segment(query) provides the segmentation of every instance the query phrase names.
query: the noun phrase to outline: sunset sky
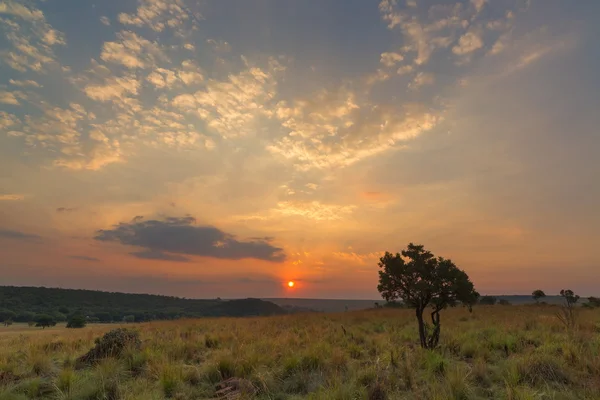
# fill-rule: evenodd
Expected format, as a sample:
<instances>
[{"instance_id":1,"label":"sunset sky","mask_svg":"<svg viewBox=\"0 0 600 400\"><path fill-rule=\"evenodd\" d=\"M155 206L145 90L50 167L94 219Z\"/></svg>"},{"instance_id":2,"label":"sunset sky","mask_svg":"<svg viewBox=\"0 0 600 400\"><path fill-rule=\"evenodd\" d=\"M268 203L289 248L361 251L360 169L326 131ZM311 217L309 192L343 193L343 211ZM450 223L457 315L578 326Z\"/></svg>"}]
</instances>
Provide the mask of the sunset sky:
<instances>
[{"instance_id":1,"label":"sunset sky","mask_svg":"<svg viewBox=\"0 0 600 400\"><path fill-rule=\"evenodd\" d=\"M600 1L544 0L397 1L251 0L188 1L180 0L64 0L30 1L0 0L0 285L29 285L152 293L202 298L261 297L354 298L377 299L377 259L386 251L397 252L412 241L452 260L469 274L479 292L486 294L526 294L539 287L551 295L566 287L584 295L600 294L600 57Z\"/></svg>"}]
</instances>

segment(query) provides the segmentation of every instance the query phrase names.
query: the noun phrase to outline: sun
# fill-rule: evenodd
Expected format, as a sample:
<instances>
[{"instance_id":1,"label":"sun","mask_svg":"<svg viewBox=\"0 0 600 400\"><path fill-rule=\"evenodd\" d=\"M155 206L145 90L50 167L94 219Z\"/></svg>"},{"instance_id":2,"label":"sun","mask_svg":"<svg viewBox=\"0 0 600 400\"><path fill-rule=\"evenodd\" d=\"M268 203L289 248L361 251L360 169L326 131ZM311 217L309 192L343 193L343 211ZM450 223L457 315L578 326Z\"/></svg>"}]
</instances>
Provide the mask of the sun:
<instances>
[{"instance_id":1,"label":"sun","mask_svg":"<svg viewBox=\"0 0 600 400\"><path fill-rule=\"evenodd\" d=\"M295 282L293 281L288 281L287 285L289 288L293 288L295 286Z\"/></svg>"}]
</instances>

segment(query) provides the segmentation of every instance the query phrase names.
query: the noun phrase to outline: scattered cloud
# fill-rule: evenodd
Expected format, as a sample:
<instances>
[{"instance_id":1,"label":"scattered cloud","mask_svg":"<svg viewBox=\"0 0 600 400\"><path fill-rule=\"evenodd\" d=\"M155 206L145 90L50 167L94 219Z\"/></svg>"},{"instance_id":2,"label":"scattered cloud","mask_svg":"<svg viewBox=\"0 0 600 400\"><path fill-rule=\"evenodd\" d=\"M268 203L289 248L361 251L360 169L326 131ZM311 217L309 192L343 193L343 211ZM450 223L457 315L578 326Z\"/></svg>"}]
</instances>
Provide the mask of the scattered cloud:
<instances>
[{"instance_id":1,"label":"scattered cloud","mask_svg":"<svg viewBox=\"0 0 600 400\"><path fill-rule=\"evenodd\" d=\"M206 82L205 89L190 93L183 93L175 97L171 103L174 107L188 114L192 114L206 122L207 126L226 138L246 135L253 131L253 124L259 116L269 117L273 115L269 105L275 96L276 80L276 74L285 69L276 59L270 58L268 70L250 66L246 60L247 69L235 75L230 75L227 80L222 81L211 79ZM185 73L180 76L184 79L189 78Z\"/></svg>"},{"instance_id":2,"label":"scattered cloud","mask_svg":"<svg viewBox=\"0 0 600 400\"><path fill-rule=\"evenodd\" d=\"M43 86L41 85L35 81L31 80L18 80L10 79L9 82L11 85L19 87L33 87L40 88Z\"/></svg>"},{"instance_id":3,"label":"scattered cloud","mask_svg":"<svg viewBox=\"0 0 600 400\"><path fill-rule=\"evenodd\" d=\"M126 25L132 25L140 27L147 26L158 33L168 28L179 28L186 20L190 19L190 14L188 14L187 7L182 0L138 0L138 7L135 13L130 14L124 13L119 13L118 18L119 22ZM192 14L192 17L197 19L201 18L201 14Z\"/></svg>"},{"instance_id":4,"label":"scattered cloud","mask_svg":"<svg viewBox=\"0 0 600 400\"><path fill-rule=\"evenodd\" d=\"M0 238L28 241L37 241L41 240L41 236L35 234L31 234L19 231L12 230L0 229Z\"/></svg>"},{"instance_id":5,"label":"scattered cloud","mask_svg":"<svg viewBox=\"0 0 600 400\"><path fill-rule=\"evenodd\" d=\"M137 257L150 258L190 255L224 259L238 259L251 258L275 262L281 262L287 259L282 249L274 246L263 240L239 240L234 236L211 226L196 226L194 217L168 217L162 220L145 220L138 217L130 222L122 222L115 225L113 229L99 230L94 238L98 241L116 242L129 246L141 247L148 250L133 254Z\"/></svg>"},{"instance_id":6,"label":"scattered cloud","mask_svg":"<svg viewBox=\"0 0 600 400\"><path fill-rule=\"evenodd\" d=\"M93 262L97 262L101 261L100 259L93 257L77 255L72 255L68 257L70 258L84 261Z\"/></svg>"},{"instance_id":7,"label":"scattered cloud","mask_svg":"<svg viewBox=\"0 0 600 400\"><path fill-rule=\"evenodd\" d=\"M399 62L403 61L404 57L400 54L392 52L385 52L381 54L380 62L385 66L388 67L392 67Z\"/></svg>"},{"instance_id":8,"label":"scattered cloud","mask_svg":"<svg viewBox=\"0 0 600 400\"><path fill-rule=\"evenodd\" d=\"M363 253L359 253L352 251L340 251L332 253L334 257L347 261L353 262L359 264L364 264L371 263L375 264L375 261L382 257L385 252L384 251L376 252Z\"/></svg>"},{"instance_id":9,"label":"scattered cloud","mask_svg":"<svg viewBox=\"0 0 600 400\"><path fill-rule=\"evenodd\" d=\"M128 253L138 258L145 259L166 261L187 262L192 261L189 258L175 254L170 254L157 250L149 250L145 251Z\"/></svg>"},{"instance_id":10,"label":"scattered cloud","mask_svg":"<svg viewBox=\"0 0 600 400\"><path fill-rule=\"evenodd\" d=\"M0 194L0 201L21 201L25 199L25 196L20 194Z\"/></svg>"},{"instance_id":11,"label":"scattered cloud","mask_svg":"<svg viewBox=\"0 0 600 400\"><path fill-rule=\"evenodd\" d=\"M473 52L483 47L483 40L479 34L473 31L469 31L460 37L457 45L452 48L452 53L459 55L465 55Z\"/></svg>"},{"instance_id":12,"label":"scattered cloud","mask_svg":"<svg viewBox=\"0 0 600 400\"><path fill-rule=\"evenodd\" d=\"M432 85L435 81L435 77L432 73L420 72L414 77L414 79L413 80L409 86L411 89L415 90L423 86L430 85Z\"/></svg>"},{"instance_id":13,"label":"scattered cloud","mask_svg":"<svg viewBox=\"0 0 600 400\"><path fill-rule=\"evenodd\" d=\"M433 128L441 118L422 105L414 104L406 104L402 107L396 107L381 105L374 107L365 101L361 102L355 93L344 88L334 91L322 91L306 99L299 99L293 103L279 102L275 115L282 121L282 126L290 132L267 147L269 151L293 162L299 170L321 169L345 167L394 147L399 147L397 143L406 142Z\"/></svg>"},{"instance_id":14,"label":"scattered cloud","mask_svg":"<svg viewBox=\"0 0 600 400\"><path fill-rule=\"evenodd\" d=\"M324 221L341 220L353 213L357 206L349 205L344 205L324 204L318 201L313 201L311 202L281 202L277 204L277 208L273 211L277 214L290 217L301 217L318 221Z\"/></svg>"},{"instance_id":15,"label":"scattered cloud","mask_svg":"<svg viewBox=\"0 0 600 400\"><path fill-rule=\"evenodd\" d=\"M128 68L148 68L156 64L157 59L166 59L166 57L158 44L150 41L130 31L124 31L117 33L118 42L105 42L100 57L103 61L122 65Z\"/></svg>"},{"instance_id":16,"label":"scattered cloud","mask_svg":"<svg viewBox=\"0 0 600 400\"><path fill-rule=\"evenodd\" d=\"M13 69L22 72L29 70L41 73L46 72L46 67L57 63L53 47L66 44L64 34L54 29L48 24L42 11L36 8L27 6L21 3L9 0L0 3L0 30L4 30L6 39L10 45L4 51L0 52L0 58Z\"/></svg>"},{"instance_id":17,"label":"scattered cloud","mask_svg":"<svg viewBox=\"0 0 600 400\"><path fill-rule=\"evenodd\" d=\"M101 16L100 18L100 22L104 25L106 26L110 26L111 25L110 20L109 18L105 16Z\"/></svg>"},{"instance_id":18,"label":"scattered cloud","mask_svg":"<svg viewBox=\"0 0 600 400\"><path fill-rule=\"evenodd\" d=\"M397 69L397 74L399 75L403 75L412 72L414 69L413 65L405 65L403 66L402 66Z\"/></svg>"},{"instance_id":19,"label":"scattered cloud","mask_svg":"<svg viewBox=\"0 0 600 400\"><path fill-rule=\"evenodd\" d=\"M55 210L59 213L68 213L73 212L77 210L77 208L60 207Z\"/></svg>"},{"instance_id":20,"label":"scattered cloud","mask_svg":"<svg viewBox=\"0 0 600 400\"><path fill-rule=\"evenodd\" d=\"M231 47L229 43L228 42L223 40L207 39L207 43L211 45L215 51L223 53L226 53L231 51Z\"/></svg>"},{"instance_id":21,"label":"scattered cloud","mask_svg":"<svg viewBox=\"0 0 600 400\"><path fill-rule=\"evenodd\" d=\"M14 93L0 90L0 103L12 105L19 105L20 103Z\"/></svg>"}]
</instances>

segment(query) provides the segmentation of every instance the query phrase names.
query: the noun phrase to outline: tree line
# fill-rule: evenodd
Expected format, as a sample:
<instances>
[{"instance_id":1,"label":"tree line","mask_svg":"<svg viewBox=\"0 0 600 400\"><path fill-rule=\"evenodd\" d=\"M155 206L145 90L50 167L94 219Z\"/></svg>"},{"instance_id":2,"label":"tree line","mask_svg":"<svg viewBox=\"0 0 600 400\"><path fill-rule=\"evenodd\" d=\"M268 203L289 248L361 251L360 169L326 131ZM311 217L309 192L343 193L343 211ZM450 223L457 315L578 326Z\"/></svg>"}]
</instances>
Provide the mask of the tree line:
<instances>
[{"instance_id":1,"label":"tree line","mask_svg":"<svg viewBox=\"0 0 600 400\"><path fill-rule=\"evenodd\" d=\"M282 314L288 312L275 304L257 299L245 299L226 301L219 299L189 299L167 296L140 294L132 294L82 290L36 287L20 287L0 286L0 323L7 325L11 323L26 323L43 327L47 327L57 323L72 322L78 324L82 319L86 323L100 323L143 322L157 320L170 320L184 318L263 315Z\"/></svg>"}]
</instances>

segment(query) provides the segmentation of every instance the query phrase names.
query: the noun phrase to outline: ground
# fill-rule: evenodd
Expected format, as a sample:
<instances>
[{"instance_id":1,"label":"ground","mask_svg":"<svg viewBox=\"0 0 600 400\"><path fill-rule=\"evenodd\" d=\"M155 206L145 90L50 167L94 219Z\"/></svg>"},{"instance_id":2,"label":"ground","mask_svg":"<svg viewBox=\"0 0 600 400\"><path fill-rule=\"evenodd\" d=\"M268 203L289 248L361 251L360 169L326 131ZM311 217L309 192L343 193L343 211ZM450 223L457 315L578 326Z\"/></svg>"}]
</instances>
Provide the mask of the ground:
<instances>
[{"instance_id":1,"label":"ground","mask_svg":"<svg viewBox=\"0 0 600 400\"><path fill-rule=\"evenodd\" d=\"M600 310L579 310L577 329L568 333L555 316L556 308L551 306L477 306L471 314L464 308L446 310L442 315L441 347L433 351L419 349L415 313L410 310L373 310L331 314L305 314L259 318L186 320L122 325L139 332L142 343L140 350L129 348L121 357L104 359L96 365L85 367L77 365L76 359L94 346L94 339L120 325L91 325L82 329L67 329L61 326L44 329L16 325L0 328L0 400L37 398L56 399L217 399L219 389L229 385L232 392L242 393L241 398L282 399L600 399Z\"/></svg>"}]
</instances>

